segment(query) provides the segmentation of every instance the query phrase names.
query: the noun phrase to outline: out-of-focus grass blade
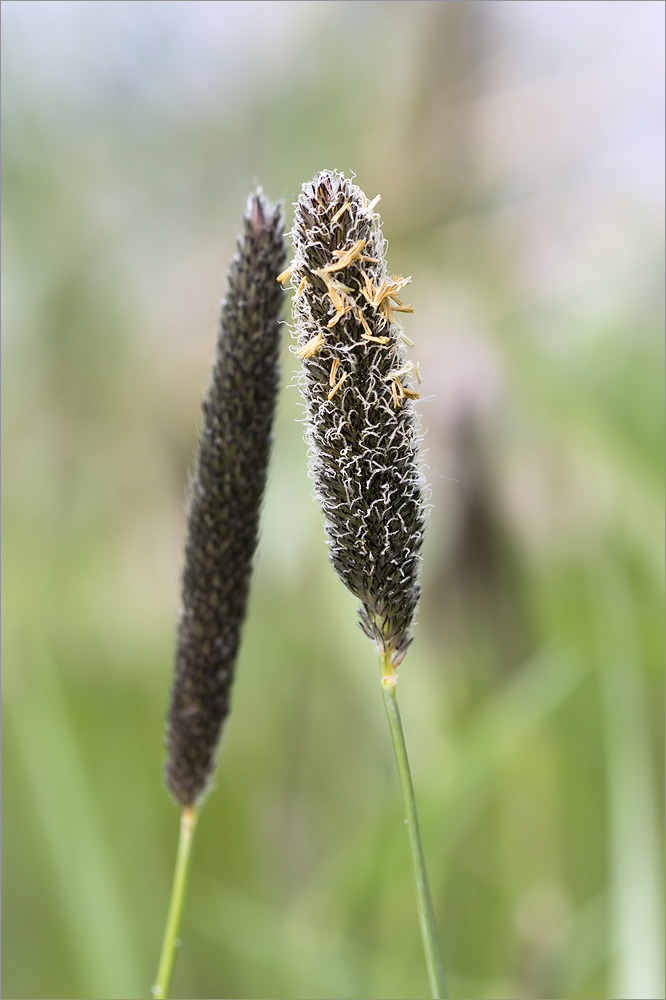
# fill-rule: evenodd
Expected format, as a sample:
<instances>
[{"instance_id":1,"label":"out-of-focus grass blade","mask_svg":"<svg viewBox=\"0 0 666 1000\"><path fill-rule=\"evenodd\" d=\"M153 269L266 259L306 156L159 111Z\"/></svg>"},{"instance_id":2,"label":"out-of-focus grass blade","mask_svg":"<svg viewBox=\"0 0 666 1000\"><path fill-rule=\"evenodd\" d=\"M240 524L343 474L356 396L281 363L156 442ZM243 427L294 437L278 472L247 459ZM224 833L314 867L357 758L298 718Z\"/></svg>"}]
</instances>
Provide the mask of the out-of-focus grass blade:
<instances>
[{"instance_id":1,"label":"out-of-focus grass blade","mask_svg":"<svg viewBox=\"0 0 666 1000\"><path fill-rule=\"evenodd\" d=\"M609 907L608 893L604 892L595 897L577 911L572 917L560 955L559 966L559 979L562 995L567 997L582 996L581 987L609 962L610 946L607 931L607 914Z\"/></svg>"},{"instance_id":2,"label":"out-of-focus grass blade","mask_svg":"<svg viewBox=\"0 0 666 1000\"><path fill-rule=\"evenodd\" d=\"M649 1000L664 996L663 909L663 872L660 867L655 796L657 785L650 744L651 719L648 710L648 696L637 631L636 596L627 586L614 564L609 563L596 572L591 582L591 604L600 656L599 680L605 724L609 811L608 827L612 902L612 923L616 955L614 995L631 1000Z\"/></svg>"},{"instance_id":3,"label":"out-of-focus grass blade","mask_svg":"<svg viewBox=\"0 0 666 1000\"><path fill-rule=\"evenodd\" d=\"M6 720L10 724L29 803L42 841L60 911L54 918L65 925L65 937L72 944L73 958L80 972L81 996L129 998L144 996L149 974L138 960L132 935L132 915L118 888L104 830L99 819L94 792L76 736L63 687L50 651L43 642L35 642L23 662L5 673L4 686Z\"/></svg>"},{"instance_id":4,"label":"out-of-focus grass blade","mask_svg":"<svg viewBox=\"0 0 666 1000\"><path fill-rule=\"evenodd\" d=\"M359 977L359 971L367 962L368 957L361 945L344 938L335 930L326 933L293 905L288 911L278 911L217 880L196 894L190 912L200 934L209 938L217 945L235 951L244 962L251 962L277 975L298 994L313 998L353 996Z\"/></svg>"},{"instance_id":5,"label":"out-of-focus grass blade","mask_svg":"<svg viewBox=\"0 0 666 1000\"><path fill-rule=\"evenodd\" d=\"M467 732L459 732L455 737L456 751L453 757L453 773L447 783L446 803L440 802L439 808L446 811L446 819L443 825L443 837L450 843L465 835L478 811L485 803L483 789L539 729L575 689L585 676L585 670L563 646L553 642L528 661L502 691L476 712L475 717Z\"/></svg>"}]
</instances>

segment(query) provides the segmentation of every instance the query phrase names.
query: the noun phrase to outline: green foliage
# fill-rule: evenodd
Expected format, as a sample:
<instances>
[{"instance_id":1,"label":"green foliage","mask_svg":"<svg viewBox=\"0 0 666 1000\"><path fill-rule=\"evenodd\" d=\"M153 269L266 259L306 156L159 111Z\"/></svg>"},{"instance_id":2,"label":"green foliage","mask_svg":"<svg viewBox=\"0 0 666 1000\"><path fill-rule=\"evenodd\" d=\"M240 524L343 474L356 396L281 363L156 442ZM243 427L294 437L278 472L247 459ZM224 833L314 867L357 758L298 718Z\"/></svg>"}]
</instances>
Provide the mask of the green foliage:
<instances>
[{"instance_id":1,"label":"green foliage","mask_svg":"<svg viewBox=\"0 0 666 1000\"><path fill-rule=\"evenodd\" d=\"M146 997L158 957L180 818L162 783L164 729L175 637L185 489L215 337L217 307L236 234L238 208L255 179L276 197L295 198L302 182L325 164L356 172L370 198L380 191L393 268L414 277L409 331L424 377L422 411L433 491L415 641L400 671L400 696L435 907L452 997L657 997L662 995L663 530L661 240L652 201L635 188L600 184L596 147L575 147L579 135L599 141L616 102L593 84L604 68L591 56L541 80L517 40L512 66L533 77L509 93L496 68L505 50L487 11L502 4L298 4L261 7L285 20L277 41L240 16L249 5L218 5L201 38L234 43L249 84L213 71L202 86L172 28L172 48L151 41L172 5L72 5L80 20L48 38L51 61L41 67L28 35L48 41L47 5L3 5L3 594L3 989L8 997ZM254 584L216 783L200 819L173 995L211 997L414 997L426 992L406 837L373 653L355 623L355 602L332 575L306 470L297 392L282 393ZM663 15L658 5L631 5L632 26ZM626 52L615 35L599 51ZM626 56L627 101L636 94ZM185 22L205 11L188 3Z\"/></svg>"}]
</instances>

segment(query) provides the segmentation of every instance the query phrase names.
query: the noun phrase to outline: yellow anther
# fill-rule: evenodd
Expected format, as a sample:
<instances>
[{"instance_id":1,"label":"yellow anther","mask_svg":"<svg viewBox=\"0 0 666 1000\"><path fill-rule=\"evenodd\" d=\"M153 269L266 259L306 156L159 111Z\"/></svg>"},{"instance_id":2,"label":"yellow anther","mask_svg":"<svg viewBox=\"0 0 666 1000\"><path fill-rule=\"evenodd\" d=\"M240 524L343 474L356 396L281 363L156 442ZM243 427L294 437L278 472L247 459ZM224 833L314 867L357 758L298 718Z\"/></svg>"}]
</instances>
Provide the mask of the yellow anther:
<instances>
[{"instance_id":1,"label":"yellow anther","mask_svg":"<svg viewBox=\"0 0 666 1000\"><path fill-rule=\"evenodd\" d=\"M395 292L389 294L389 298L393 300L391 306L394 312L398 312L413 313L413 305L404 306L402 302L399 298Z\"/></svg>"},{"instance_id":2,"label":"yellow anther","mask_svg":"<svg viewBox=\"0 0 666 1000\"><path fill-rule=\"evenodd\" d=\"M398 310L389 299L396 300L398 290L411 281L411 277L405 278L398 278L395 274L390 282L384 278L379 286L375 287L368 275L364 273L365 288L361 291L370 304L376 309L381 307L390 320L392 317L392 311L411 311L412 306L402 307L398 298L398 303L402 308Z\"/></svg>"},{"instance_id":3,"label":"yellow anther","mask_svg":"<svg viewBox=\"0 0 666 1000\"><path fill-rule=\"evenodd\" d=\"M333 387L327 396L330 401L340 388L344 382L348 377L349 373L345 372L339 380Z\"/></svg>"},{"instance_id":4,"label":"yellow anther","mask_svg":"<svg viewBox=\"0 0 666 1000\"><path fill-rule=\"evenodd\" d=\"M300 357L304 359L315 355L324 342L324 339L320 331L304 345L300 348L294 351L295 356Z\"/></svg>"},{"instance_id":5,"label":"yellow anther","mask_svg":"<svg viewBox=\"0 0 666 1000\"><path fill-rule=\"evenodd\" d=\"M358 321L359 320L365 331L363 335L365 337L372 337L372 331L368 325L368 321L363 314L363 311L360 306L356 306L354 310L354 315Z\"/></svg>"},{"instance_id":6,"label":"yellow anther","mask_svg":"<svg viewBox=\"0 0 666 1000\"><path fill-rule=\"evenodd\" d=\"M406 277L401 277L396 275L392 275L392 280L386 283L386 288L385 295L394 296L402 288L409 284L412 280L411 276Z\"/></svg>"},{"instance_id":7,"label":"yellow anther","mask_svg":"<svg viewBox=\"0 0 666 1000\"><path fill-rule=\"evenodd\" d=\"M361 323L365 331L364 337L372 337L372 332L363 313L362 307L356 307L355 314Z\"/></svg>"},{"instance_id":8,"label":"yellow anther","mask_svg":"<svg viewBox=\"0 0 666 1000\"><path fill-rule=\"evenodd\" d=\"M408 375L417 370L416 366L412 361L408 360L401 368L392 370L385 376L385 381L402 377L403 376ZM418 376L420 380L420 373Z\"/></svg>"},{"instance_id":9,"label":"yellow anther","mask_svg":"<svg viewBox=\"0 0 666 1000\"><path fill-rule=\"evenodd\" d=\"M283 285L284 285L291 275L291 267L286 268L280 275L278 275L276 280Z\"/></svg>"},{"instance_id":10,"label":"yellow anther","mask_svg":"<svg viewBox=\"0 0 666 1000\"><path fill-rule=\"evenodd\" d=\"M307 282L305 277L303 277L300 282L298 287L294 295L294 298L298 296L302 293L306 286Z\"/></svg>"},{"instance_id":11,"label":"yellow anther","mask_svg":"<svg viewBox=\"0 0 666 1000\"><path fill-rule=\"evenodd\" d=\"M324 269L318 268L314 268L313 273L320 277L325 283L330 295L330 289L333 288L339 292L353 293L354 290L337 279L331 277Z\"/></svg>"},{"instance_id":12,"label":"yellow anther","mask_svg":"<svg viewBox=\"0 0 666 1000\"><path fill-rule=\"evenodd\" d=\"M365 331L362 335L364 339L383 345L389 344L390 338L386 336L378 337L373 335L372 331L365 318L362 308L358 306L355 309L355 315L361 323Z\"/></svg>"},{"instance_id":13,"label":"yellow anther","mask_svg":"<svg viewBox=\"0 0 666 1000\"><path fill-rule=\"evenodd\" d=\"M406 387L402 385L399 378L396 378L395 381L400 395L410 399L419 399L420 397L419 393Z\"/></svg>"},{"instance_id":14,"label":"yellow anther","mask_svg":"<svg viewBox=\"0 0 666 1000\"><path fill-rule=\"evenodd\" d=\"M378 303L375 301L377 292L378 292L369 276L364 271L363 276L365 284L365 288L361 290L363 295L374 308L377 308Z\"/></svg>"},{"instance_id":15,"label":"yellow anther","mask_svg":"<svg viewBox=\"0 0 666 1000\"><path fill-rule=\"evenodd\" d=\"M404 386L400 381L400 377L404 375L411 374L416 369L413 363L409 361L402 368L389 372L384 381L391 381L391 391L395 409L401 404L401 398L416 399L420 398L419 393ZM420 374L417 370L417 375L420 381Z\"/></svg>"},{"instance_id":16,"label":"yellow anther","mask_svg":"<svg viewBox=\"0 0 666 1000\"><path fill-rule=\"evenodd\" d=\"M320 270L324 273L328 273L343 269L345 268L361 255L361 251L365 245L365 239L359 239L355 245L344 251L334 251L334 255L340 257L337 261Z\"/></svg>"},{"instance_id":17,"label":"yellow anther","mask_svg":"<svg viewBox=\"0 0 666 1000\"><path fill-rule=\"evenodd\" d=\"M332 303L336 311L340 311L345 305L345 300L343 295L333 286L329 286L327 290Z\"/></svg>"},{"instance_id":18,"label":"yellow anther","mask_svg":"<svg viewBox=\"0 0 666 1000\"><path fill-rule=\"evenodd\" d=\"M403 394L406 398L411 399L419 399L420 397L419 393L406 387L402 387Z\"/></svg>"},{"instance_id":19,"label":"yellow anther","mask_svg":"<svg viewBox=\"0 0 666 1000\"><path fill-rule=\"evenodd\" d=\"M329 328L337 324L340 318L353 307L353 302L347 303L345 293L352 293L352 289L333 278L321 269L315 269L315 273L322 278L326 285L328 294L337 313L332 318L327 325Z\"/></svg>"},{"instance_id":20,"label":"yellow anther","mask_svg":"<svg viewBox=\"0 0 666 1000\"><path fill-rule=\"evenodd\" d=\"M332 388L335 383L335 373L339 363L339 359L337 357L333 359L330 373L329 378L329 384Z\"/></svg>"},{"instance_id":21,"label":"yellow anther","mask_svg":"<svg viewBox=\"0 0 666 1000\"><path fill-rule=\"evenodd\" d=\"M338 221L344 213L350 206L350 202L346 201L340 209L336 213L332 218L330 223L334 223Z\"/></svg>"},{"instance_id":22,"label":"yellow anther","mask_svg":"<svg viewBox=\"0 0 666 1000\"><path fill-rule=\"evenodd\" d=\"M350 303L340 308L327 324L327 328L331 328L337 324L341 317L351 310L353 307L353 303Z\"/></svg>"}]
</instances>

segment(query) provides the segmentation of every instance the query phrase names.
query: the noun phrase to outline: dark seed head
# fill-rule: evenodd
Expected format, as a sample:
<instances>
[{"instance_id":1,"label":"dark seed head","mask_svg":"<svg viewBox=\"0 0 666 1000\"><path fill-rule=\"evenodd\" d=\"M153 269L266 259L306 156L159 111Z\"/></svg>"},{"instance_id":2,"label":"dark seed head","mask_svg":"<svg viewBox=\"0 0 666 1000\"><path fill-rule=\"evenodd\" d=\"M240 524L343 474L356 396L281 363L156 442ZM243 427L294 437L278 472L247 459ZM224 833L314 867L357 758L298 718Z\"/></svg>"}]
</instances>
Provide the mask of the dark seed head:
<instances>
[{"instance_id":1,"label":"dark seed head","mask_svg":"<svg viewBox=\"0 0 666 1000\"><path fill-rule=\"evenodd\" d=\"M291 267L298 356L303 359L302 388L306 406L311 478L324 514L331 559L344 584L361 600L360 615L362 628L397 665L405 654L419 594L418 575L425 517L422 495L423 480L417 463L417 422L413 407L416 367L406 359L396 313L412 311L402 300L402 290L409 280L390 275L385 262L385 244L374 209L358 186L337 173L324 171L304 186L296 207L292 236L296 254Z\"/></svg>"},{"instance_id":2,"label":"dark seed head","mask_svg":"<svg viewBox=\"0 0 666 1000\"><path fill-rule=\"evenodd\" d=\"M168 724L167 784L175 799L184 806L194 804L204 793L214 766L224 720L229 712L231 687L247 601L270 448L272 423L278 386L279 314L284 294L275 277L284 269L286 256L281 209L270 206L259 192L250 198L238 247L229 272L227 296L223 305L217 350L207 395L202 405L203 420L189 505L187 538L182 583L182 608L178 630L174 680Z\"/></svg>"}]
</instances>

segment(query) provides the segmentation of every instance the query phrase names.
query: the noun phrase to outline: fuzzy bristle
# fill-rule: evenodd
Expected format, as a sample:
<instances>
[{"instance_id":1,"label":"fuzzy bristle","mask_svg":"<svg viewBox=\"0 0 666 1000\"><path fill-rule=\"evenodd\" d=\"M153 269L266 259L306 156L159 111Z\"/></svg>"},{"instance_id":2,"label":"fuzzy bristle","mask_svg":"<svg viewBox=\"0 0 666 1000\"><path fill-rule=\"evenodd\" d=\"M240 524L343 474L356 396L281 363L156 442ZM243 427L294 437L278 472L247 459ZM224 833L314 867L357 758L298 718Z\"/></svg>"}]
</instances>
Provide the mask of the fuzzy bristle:
<instances>
[{"instance_id":1,"label":"fuzzy bristle","mask_svg":"<svg viewBox=\"0 0 666 1000\"><path fill-rule=\"evenodd\" d=\"M295 255L290 269L298 346L294 353L302 359L301 386L306 406L306 424L310 455L310 472L324 516L332 563L346 586L362 602L359 611L363 630L395 664L400 662L410 641L411 626L419 595L418 573L425 520L423 478L418 465L418 429L414 407L416 366L405 357L396 313L413 311L401 300L409 280L388 273L385 257L386 246L374 208L359 187L336 172L324 171L304 185L296 209L292 233Z\"/></svg>"},{"instance_id":2,"label":"fuzzy bristle","mask_svg":"<svg viewBox=\"0 0 666 1000\"><path fill-rule=\"evenodd\" d=\"M275 278L285 265L286 251L280 207L271 207L259 192L250 198L237 251L228 274L228 291L222 310L217 351L207 395L202 405L203 417L195 473L191 483L188 526L182 586L182 609L179 623L168 731L167 784L176 801L187 807L202 797L213 770L223 724L229 712L231 689L248 594L270 449L272 425L278 387L279 317L284 292Z\"/></svg>"}]
</instances>

